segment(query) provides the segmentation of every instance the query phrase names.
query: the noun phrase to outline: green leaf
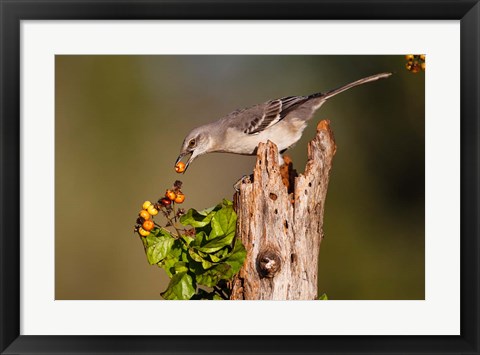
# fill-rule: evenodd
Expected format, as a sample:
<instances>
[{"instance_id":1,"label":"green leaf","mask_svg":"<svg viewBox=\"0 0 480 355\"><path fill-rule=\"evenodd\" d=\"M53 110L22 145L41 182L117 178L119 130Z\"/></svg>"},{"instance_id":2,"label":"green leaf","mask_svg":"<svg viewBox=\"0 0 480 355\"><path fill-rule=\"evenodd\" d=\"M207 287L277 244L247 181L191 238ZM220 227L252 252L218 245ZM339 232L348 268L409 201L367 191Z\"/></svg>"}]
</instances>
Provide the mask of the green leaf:
<instances>
[{"instance_id":1,"label":"green leaf","mask_svg":"<svg viewBox=\"0 0 480 355\"><path fill-rule=\"evenodd\" d=\"M235 212L232 206L226 206L219 210L212 218L211 222L211 226L212 230L208 239L211 240L214 238L223 236L226 237L231 238L229 245L235 234L237 217Z\"/></svg>"},{"instance_id":2,"label":"green leaf","mask_svg":"<svg viewBox=\"0 0 480 355\"><path fill-rule=\"evenodd\" d=\"M244 263L246 255L246 250L241 241L237 239L235 242L235 245L233 251L224 262L231 266L233 273L234 274L235 274L240 270Z\"/></svg>"},{"instance_id":3,"label":"green leaf","mask_svg":"<svg viewBox=\"0 0 480 355\"><path fill-rule=\"evenodd\" d=\"M193 285L193 280L191 276L185 272L181 272L174 275L171 280L167 288L161 295L164 299L169 300L189 300L195 293L195 289Z\"/></svg>"},{"instance_id":4,"label":"green leaf","mask_svg":"<svg viewBox=\"0 0 480 355\"><path fill-rule=\"evenodd\" d=\"M203 268L206 269L207 269L213 266L213 263L208 260L198 252L195 250L190 248L188 251L189 254L192 259L197 262L201 263Z\"/></svg>"},{"instance_id":5,"label":"green leaf","mask_svg":"<svg viewBox=\"0 0 480 355\"><path fill-rule=\"evenodd\" d=\"M184 250L181 255L181 261L189 263L187 262L189 262L188 253L186 250Z\"/></svg>"},{"instance_id":6,"label":"green leaf","mask_svg":"<svg viewBox=\"0 0 480 355\"><path fill-rule=\"evenodd\" d=\"M214 266L211 268L200 274L197 274L196 277L197 283L205 286L212 287L216 285L222 279L229 280L234 274L231 269L231 268L227 263L223 263Z\"/></svg>"},{"instance_id":7,"label":"green leaf","mask_svg":"<svg viewBox=\"0 0 480 355\"><path fill-rule=\"evenodd\" d=\"M195 241L195 237L194 237L187 235L181 235L180 237L185 241L187 245L191 245L190 244Z\"/></svg>"},{"instance_id":8,"label":"green leaf","mask_svg":"<svg viewBox=\"0 0 480 355\"><path fill-rule=\"evenodd\" d=\"M202 263L202 267L205 269L207 269L213 266L214 264L211 262L207 260L203 259L201 263Z\"/></svg>"},{"instance_id":9,"label":"green leaf","mask_svg":"<svg viewBox=\"0 0 480 355\"><path fill-rule=\"evenodd\" d=\"M182 261L178 261L180 262L175 263L174 267L175 273L187 272L189 270L188 267L188 263Z\"/></svg>"},{"instance_id":10,"label":"green leaf","mask_svg":"<svg viewBox=\"0 0 480 355\"><path fill-rule=\"evenodd\" d=\"M211 220L215 214L215 207L211 211L207 212L207 210L203 211L198 211L194 209L189 209L186 214L181 217L180 220L181 223L186 226L189 225L196 228L203 227L209 224Z\"/></svg>"},{"instance_id":11,"label":"green leaf","mask_svg":"<svg viewBox=\"0 0 480 355\"><path fill-rule=\"evenodd\" d=\"M173 245L166 257L162 261L158 263L158 266L164 269L171 278L175 272L174 266L179 260L182 254L182 245L180 241L179 240L175 240Z\"/></svg>"},{"instance_id":12,"label":"green leaf","mask_svg":"<svg viewBox=\"0 0 480 355\"><path fill-rule=\"evenodd\" d=\"M233 206L233 201L227 200L228 199L223 199L222 203L223 203L224 206Z\"/></svg>"},{"instance_id":13,"label":"green leaf","mask_svg":"<svg viewBox=\"0 0 480 355\"><path fill-rule=\"evenodd\" d=\"M328 300L327 294L325 293L322 294L322 295L318 297L318 300Z\"/></svg>"},{"instance_id":14,"label":"green leaf","mask_svg":"<svg viewBox=\"0 0 480 355\"><path fill-rule=\"evenodd\" d=\"M151 265L156 264L163 260L167 255L174 244L175 240L171 235L164 231L158 236L155 236L151 234L145 238L147 259Z\"/></svg>"},{"instance_id":15,"label":"green leaf","mask_svg":"<svg viewBox=\"0 0 480 355\"><path fill-rule=\"evenodd\" d=\"M158 266L164 269L167 273L170 278L175 274L175 269L174 267L177 262L178 264L178 258L170 258L168 257L159 263L158 262Z\"/></svg>"},{"instance_id":16,"label":"green leaf","mask_svg":"<svg viewBox=\"0 0 480 355\"><path fill-rule=\"evenodd\" d=\"M195 237L193 241L191 242L191 246L196 247L197 247L201 246L203 242L206 238L206 234L204 231L200 231L198 232L197 232Z\"/></svg>"},{"instance_id":17,"label":"green leaf","mask_svg":"<svg viewBox=\"0 0 480 355\"><path fill-rule=\"evenodd\" d=\"M226 258L229 254L229 252L228 248L224 248L215 253L209 254L208 254L212 262L217 263L221 261Z\"/></svg>"},{"instance_id":18,"label":"green leaf","mask_svg":"<svg viewBox=\"0 0 480 355\"><path fill-rule=\"evenodd\" d=\"M201 263L203 259L198 253L196 253L194 249L190 248L189 250L188 248L188 253L193 260Z\"/></svg>"},{"instance_id":19,"label":"green leaf","mask_svg":"<svg viewBox=\"0 0 480 355\"><path fill-rule=\"evenodd\" d=\"M233 238L234 240L234 235L230 235L220 238L215 238L203 246L199 248L198 249L203 252L208 253L212 253L216 252L225 247L231 245Z\"/></svg>"},{"instance_id":20,"label":"green leaf","mask_svg":"<svg viewBox=\"0 0 480 355\"><path fill-rule=\"evenodd\" d=\"M208 208L198 212L199 214L207 216L208 215L221 209L222 205L220 204L217 205L209 208Z\"/></svg>"},{"instance_id":21,"label":"green leaf","mask_svg":"<svg viewBox=\"0 0 480 355\"><path fill-rule=\"evenodd\" d=\"M163 230L157 227L154 228L149 232L155 236L158 236Z\"/></svg>"},{"instance_id":22,"label":"green leaf","mask_svg":"<svg viewBox=\"0 0 480 355\"><path fill-rule=\"evenodd\" d=\"M152 244L155 239L154 238L158 236L160 230L159 228L155 228L151 230L149 235L146 237L142 237L141 239L145 248Z\"/></svg>"}]
</instances>

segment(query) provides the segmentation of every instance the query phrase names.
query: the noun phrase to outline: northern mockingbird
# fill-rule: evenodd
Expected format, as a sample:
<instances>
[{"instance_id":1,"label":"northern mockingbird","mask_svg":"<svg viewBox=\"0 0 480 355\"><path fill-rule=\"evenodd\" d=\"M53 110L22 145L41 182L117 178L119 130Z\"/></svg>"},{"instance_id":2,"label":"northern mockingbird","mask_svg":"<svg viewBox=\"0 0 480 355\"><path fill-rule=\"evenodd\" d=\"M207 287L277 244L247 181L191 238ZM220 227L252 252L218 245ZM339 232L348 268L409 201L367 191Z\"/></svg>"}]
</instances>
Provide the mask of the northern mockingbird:
<instances>
[{"instance_id":1,"label":"northern mockingbird","mask_svg":"<svg viewBox=\"0 0 480 355\"><path fill-rule=\"evenodd\" d=\"M197 157L204 154L214 152L222 152L246 155L254 155L260 142L272 141L277 145L279 153L279 164L283 163L282 154L299 140L308 122L319 108L331 97L356 86L389 77L392 73L379 73L350 83L325 93L317 93L306 96L292 96L271 100L248 108L238 109L217 121L193 129L184 139L176 164L185 156L190 154L184 172Z\"/></svg>"}]
</instances>

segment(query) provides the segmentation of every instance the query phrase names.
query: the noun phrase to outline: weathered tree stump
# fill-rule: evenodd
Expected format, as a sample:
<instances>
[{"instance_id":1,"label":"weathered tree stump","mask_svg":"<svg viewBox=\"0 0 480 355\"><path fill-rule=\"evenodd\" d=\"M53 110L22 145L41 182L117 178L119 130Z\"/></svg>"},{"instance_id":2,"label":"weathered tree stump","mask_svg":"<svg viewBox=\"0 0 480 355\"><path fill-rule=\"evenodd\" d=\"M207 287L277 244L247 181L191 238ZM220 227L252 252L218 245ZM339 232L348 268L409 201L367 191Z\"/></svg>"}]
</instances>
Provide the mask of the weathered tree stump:
<instances>
[{"instance_id":1,"label":"weathered tree stump","mask_svg":"<svg viewBox=\"0 0 480 355\"><path fill-rule=\"evenodd\" d=\"M336 147L332 131L329 126L329 121L322 121L318 124L316 137L308 144L308 160L304 174L294 178L294 186L290 186L291 194L284 182L293 180L282 176L278 161L278 153L276 145L271 142L261 143L258 148L256 165L254 170L253 181L241 184L239 193L234 196L238 218L237 225L237 235L246 247L247 253L244 265L232 283L231 299L260 300L313 300L318 298L317 284L318 262L320 246L323 236L323 218L330 171Z\"/></svg>"}]
</instances>

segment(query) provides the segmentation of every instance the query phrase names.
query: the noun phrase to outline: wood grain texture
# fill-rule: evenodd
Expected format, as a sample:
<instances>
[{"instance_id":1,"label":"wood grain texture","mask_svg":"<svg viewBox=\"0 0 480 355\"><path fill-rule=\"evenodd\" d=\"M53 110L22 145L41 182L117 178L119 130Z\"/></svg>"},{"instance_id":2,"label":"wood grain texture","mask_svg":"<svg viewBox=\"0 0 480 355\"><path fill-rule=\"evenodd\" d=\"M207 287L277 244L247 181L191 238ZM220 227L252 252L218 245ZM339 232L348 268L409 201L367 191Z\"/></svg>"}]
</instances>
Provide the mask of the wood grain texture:
<instances>
[{"instance_id":1,"label":"wood grain texture","mask_svg":"<svg viewBox=\"0 0 480 355\"><path fill-rule=\"evenodd\" d=\"M271 142L261 143L258 148L256 165L254 170L253 182L247 181L240 185L240 190L235 196L235 203L238 216L237 227L237 235L246 247L247 253L245 264L232 283L231 299L260 300L317 300L317 281L319 252L323 234L323 215L332 161L336 150L335 140L328 121L322 121L318 124L316 137L308 144L308 159L305 172L294 179L293 193L289 193L282 179L281 169L278 165L278 153L276 145Z\"/></svg>"}]
</instances>

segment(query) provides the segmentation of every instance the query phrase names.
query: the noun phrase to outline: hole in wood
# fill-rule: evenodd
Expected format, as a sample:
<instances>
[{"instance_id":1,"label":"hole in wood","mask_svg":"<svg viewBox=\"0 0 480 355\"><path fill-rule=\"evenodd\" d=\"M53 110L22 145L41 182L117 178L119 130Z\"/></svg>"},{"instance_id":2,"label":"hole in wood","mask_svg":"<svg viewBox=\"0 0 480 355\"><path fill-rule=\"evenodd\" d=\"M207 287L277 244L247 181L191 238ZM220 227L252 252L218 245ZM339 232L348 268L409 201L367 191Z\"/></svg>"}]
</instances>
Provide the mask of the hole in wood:
<instances>
[{"instance_id":1,"label":"hole in wood","mask_svg":"<svg viewBox=\"0 0 480 355\"><path fill-rule=\"evenodd\" d=\"M265 249L258 254L257 259L257 271L261 278L273 278L275 275L281 268L281 259L279 255L275 250L271 249Z\"/></svg>"},{"instance_id":2,"label":"hole in wood","mask_svg":"<svg viewBox=\"0 0 480 355\"><path fill-rule=\"evenodd\" d=\"M277 200L277 195L273 193L270 193L269 196L273 201Z\"/></svg>"},{"instance_id":3,"label":"hole in wood","mask_svg":"<svg viewBox=\"0 0 480 355\"><path fill-rule=\"evenodd\" d=\"M274 211L275 214L278 214L278 210L276 208Z\"/></svg>"},{"instance_id":4,"label":"hole in wood","mask_svg":"<svg viewBox=\"0 0 480 355\"><path fill-rule=\"evenodd\" d=\"M310 188L312 185L312 183L310 181L308 185Z\"/></svg>"},{"instance_id":5,"label":"hole in wood","mask_svg":"<svg viewBox=\"0 0 480 355\"><path fill-rule=\"evenodd\" d=\"M297 258L296 254L292 253L291 256L291 263L294 264L296 262Z\"/></svg>"},{"instance_id":6,"label":"hole in wood","mask_svg":"<svg viewBox=\"0 0 480 355\"><path fill-rule=\"evenodd\" d=\"M285 219L284 224L285 228L288 229L289 227L287 219L286 221Z\"/></svg>"}]
</instances>

